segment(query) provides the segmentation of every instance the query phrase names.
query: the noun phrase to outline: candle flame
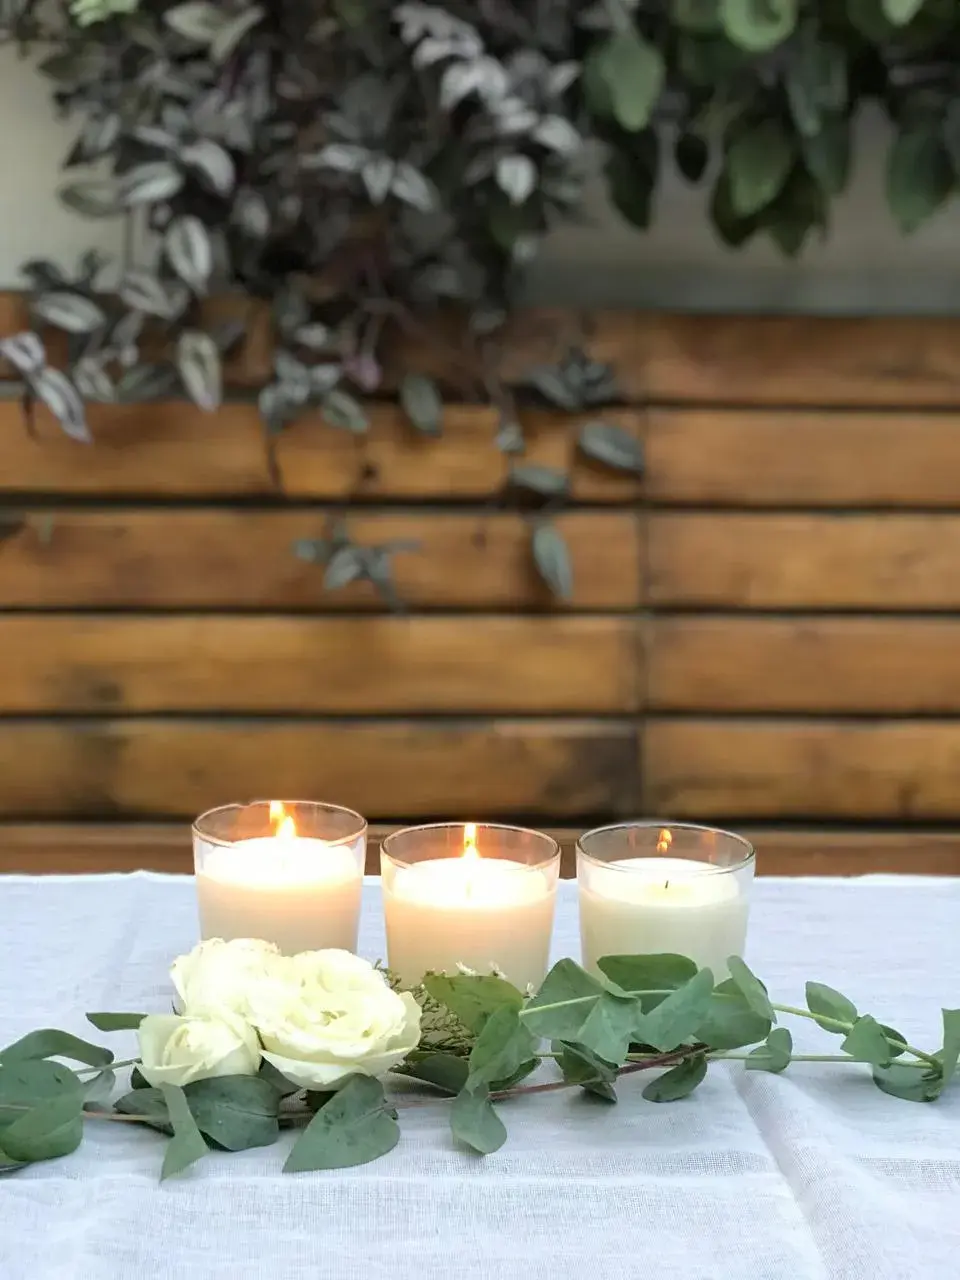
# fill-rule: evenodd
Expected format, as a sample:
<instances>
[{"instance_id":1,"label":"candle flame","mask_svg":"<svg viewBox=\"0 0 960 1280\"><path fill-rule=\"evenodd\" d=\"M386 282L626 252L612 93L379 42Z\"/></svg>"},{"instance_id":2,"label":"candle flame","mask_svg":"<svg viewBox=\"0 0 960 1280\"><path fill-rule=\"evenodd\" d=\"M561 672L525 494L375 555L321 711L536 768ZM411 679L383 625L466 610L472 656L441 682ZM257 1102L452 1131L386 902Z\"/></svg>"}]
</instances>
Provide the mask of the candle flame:
<instances>
[{"instance_id":1,"label":"candle flame","mask_svg":"<svg viewBox=\"0 0 960 1280\"><path fill-rule=\"evenodd\" d=\"M297 834L294 818L287 814L284 804L279 801L271 801L269 805L269 816L275 838L286 840L295 838Z\"/></svg>"},{"instance_id":2,"label":"candle flame","mask_svg":"<svg viewBox=\"0 0 960 1280\"><path fill-rule=\"evenodd\" d=\"M467 823L464 825L463 844L463 856L465 859L472 860L479 858L479 852L477 846L477 825L474 823Z\"/></svg>"},{"instance_id":3,"label":"candle flame","mask_svg":"<svg viewBox=\"0 0 960 1280\"><path fill-rule=\"evenodd\" d=\"M667 854L673 841L672 833L666 829L661 829L656 848L657 854Z\"/></svg>"}]
</instances>

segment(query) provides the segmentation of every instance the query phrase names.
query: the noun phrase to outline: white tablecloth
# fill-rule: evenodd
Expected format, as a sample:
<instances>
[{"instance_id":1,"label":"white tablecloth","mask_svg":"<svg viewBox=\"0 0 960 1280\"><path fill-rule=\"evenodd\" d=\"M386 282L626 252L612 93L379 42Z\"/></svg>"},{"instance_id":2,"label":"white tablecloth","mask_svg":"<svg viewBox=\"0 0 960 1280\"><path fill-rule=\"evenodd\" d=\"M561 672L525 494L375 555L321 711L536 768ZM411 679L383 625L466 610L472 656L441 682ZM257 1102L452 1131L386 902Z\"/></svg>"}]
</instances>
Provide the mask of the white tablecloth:
<instances>
[{"instance_id":1,"label":"white tablecloth","mask_svg":"<svg viewBox=\"0 0 960 1280\"><path fill-rule=\"evenodd\" d=\"M545 1280L956 1280L960 1273L960 1089L933 1105L913 1105L880 1094L858 1068L798 1065L777 1077L732 1064L714 1068L694 1096L673 1105L653 1105L640 1099L643 1077L622 1083L620 1105L610 1108L567 1091L521 1099L501 1108L511 1136L502 1151L483 1159L452 1147L444 1103L401 1112L403 1137L395 1152L369 1166L326 1174L280 1175L286 1145L233 1155L212 1154L180 1179L157 1185L163 1140L133 1126L90 1124L77 1154L0 1179L0 1280ZM758 880L747 954L777 1000L800 1004L806 978L830 982L925 1048L939 1045L939 1007L960 1005L960 880ZM168 962L197 939L191 880L139 873L131 876L60 878L0 877L0 1046L43 1024L85 1033L85 1010L164 1010L169 1003ZM372 958L384 953L376 881L365 889L362 951ZM573 886L562 886L555 954L578 954ZM836 1039L803 1022L797 1029L797 1050L835 1052ZM130 1036L116 1036L117 1051L130 1048Z\"/></svg>"}]
</instances>

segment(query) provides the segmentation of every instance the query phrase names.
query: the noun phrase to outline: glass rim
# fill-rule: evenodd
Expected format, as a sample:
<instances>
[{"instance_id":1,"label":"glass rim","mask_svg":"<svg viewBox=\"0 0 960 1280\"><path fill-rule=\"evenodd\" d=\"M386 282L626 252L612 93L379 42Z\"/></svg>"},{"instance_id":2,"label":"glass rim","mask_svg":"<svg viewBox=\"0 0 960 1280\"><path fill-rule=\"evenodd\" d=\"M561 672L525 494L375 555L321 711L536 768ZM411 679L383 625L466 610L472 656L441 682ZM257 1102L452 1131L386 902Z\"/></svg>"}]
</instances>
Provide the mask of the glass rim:
<instances>
[{"instance_id":1,"label":"glass rim","mask_svg":"<svg viewBox=\"0 0 960 1280\"><path fill-rule=\"evenodd\" d=\"M285 799L278 800L257 799L246 802L232 802L206 810L195 818L191 825L192 837L208 844L229 848L247 839L269 838L269 834L265 837L251 837L227 838L208 834L200 827L204 821L232 811L239 811L278 803L285 806L321 809L354 818L358 824L356 830L345 835L330 838L324 837L308 837L322 840L324 844L333 847L354 843L358 840L367 836L369 824L364 816L349 807L326 801Z\"/></svg>"},{"instance_id":2,"label":"glass rim","mask_svg":"<svg viewBox=\"0 0 960 1280\"><path fill-rule=\"evenodd\" d=\"M696 876L724 875L740 871L754 863L756 859L756 849L746 837L731 831L702 823L659 821L626 821L607 824L582 833L576 843L576 855L592 865L628 875L636 873L636 868L625 866L590 853L584 847L583 842L591 837L617 831L638 830L661 830L703 833L726 838L743 851L743 856L737 861L724 865L710 864L706 869L695 871ZM653 853L649 857L654 860L657 855ZM647 860L642 857L636 860Z\"/></svg>"},{"instance_id":3,"label":"glass rim","mask_svg":"<svg viewBox=\"0 0 960 1280\"><path fill-rule=\"evenodd\" d=\"M522 863L519 871L535 871L544 869L560 859L563 847L556 838L537 829L507 823L479 821L475 823L478 833L483 829L532 836L551 846L551 853L534 862ZM410 861L392 852L389 846L398 837L420 832L431 832L443 830L463 830L469 823L465 822L443 821L400 827L391 832L380 840L380 854L396 866L405 869L418 865L421 860ZM461 855L451 854L449 859L430 859L435 860L452 860Z\"/></svg>"}]
</instances>

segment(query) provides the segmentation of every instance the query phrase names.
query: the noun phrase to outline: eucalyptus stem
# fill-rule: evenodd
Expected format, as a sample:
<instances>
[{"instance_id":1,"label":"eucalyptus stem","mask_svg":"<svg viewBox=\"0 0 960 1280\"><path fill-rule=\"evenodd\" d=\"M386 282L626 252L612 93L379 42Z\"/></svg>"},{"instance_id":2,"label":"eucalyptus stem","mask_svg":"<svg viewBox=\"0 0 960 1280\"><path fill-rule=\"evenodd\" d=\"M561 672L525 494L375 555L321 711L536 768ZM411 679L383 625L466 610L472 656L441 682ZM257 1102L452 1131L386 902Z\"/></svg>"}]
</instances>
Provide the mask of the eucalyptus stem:
<instances>
[{"instance_id":1,"label":"eucalyptus stem","mask_svg":"<svg viewBox=\"0 0 960 1280\"><path fill-rule=\"evenodd\" d=\"M807 1010L792 1006L772 1004L772 1008L776 1011L800 1017L817 1022L821 1026L834 1028L839 1031L850 1032L853 1026L852 1022L834 1018L821 1014L815 1014ZM888 1043L904 1052L909 1053L926 1065L934 1067L939 1071L941 1067L941 1063L936 1057L917 1048L904 1041L890 1039Z\"/></svg>"},{"instance_id":2,"label":"eucalyptus stem","mask_svg":"<svg viewBox=\"0 0 960 1280\"><path fill-rule=\"evenodd\" d=\"M98 1073L102 1071L112 1071L124 1068L130 1066L139 1066L141 1059L138 1057L129 1059L111 1062L101 1066L83 1066L76 1068L74 1074L81 1075L92 1073Z\"/></svg>"}]
</instances>

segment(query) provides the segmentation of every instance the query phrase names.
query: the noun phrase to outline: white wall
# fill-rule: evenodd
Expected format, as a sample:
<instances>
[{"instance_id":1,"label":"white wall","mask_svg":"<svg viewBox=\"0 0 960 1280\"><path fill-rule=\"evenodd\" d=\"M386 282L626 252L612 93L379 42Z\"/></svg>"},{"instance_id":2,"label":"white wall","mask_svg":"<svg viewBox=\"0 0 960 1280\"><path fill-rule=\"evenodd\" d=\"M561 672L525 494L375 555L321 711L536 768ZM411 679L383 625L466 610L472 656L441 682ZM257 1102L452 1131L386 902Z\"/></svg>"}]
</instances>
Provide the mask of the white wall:
<instances>
[{"instance_id":1,"label":"white wall","mask_svg":"<svg viewBox=\"0 0 960 1280\"><path fill-rule=\"evenodd\" d=\"M798 263L785 262L773 247L762 242L734 254L715 241L705 217L706 192L670 175L659 194L657 225L651 234L637 233L604 205L600 184L593 184L587 204L588 227L566 228L552 236L546 253L531 277L530 298L537 302L686 308L876 312L960 312L960 202L945 211L920 233L904 241L895 230L883 203L883 174L886 140L884 122L875 116L861 121L858 168L852 190L837 212L829 243L810 246ZM61 207L54 196L60 181L58 165L69 144L70 130L53 118L45 82L10 50L0 52L0 266L0 285L16 285L18 264L34 255L70 261L86 247L119 248L119 229L116 225L85 221Z\"/></svg>"}]
</instances>

